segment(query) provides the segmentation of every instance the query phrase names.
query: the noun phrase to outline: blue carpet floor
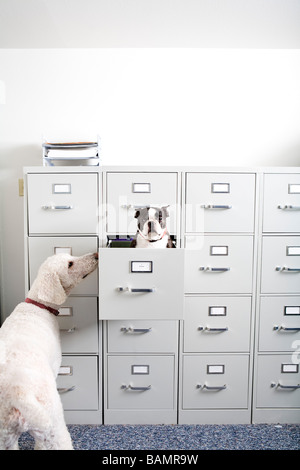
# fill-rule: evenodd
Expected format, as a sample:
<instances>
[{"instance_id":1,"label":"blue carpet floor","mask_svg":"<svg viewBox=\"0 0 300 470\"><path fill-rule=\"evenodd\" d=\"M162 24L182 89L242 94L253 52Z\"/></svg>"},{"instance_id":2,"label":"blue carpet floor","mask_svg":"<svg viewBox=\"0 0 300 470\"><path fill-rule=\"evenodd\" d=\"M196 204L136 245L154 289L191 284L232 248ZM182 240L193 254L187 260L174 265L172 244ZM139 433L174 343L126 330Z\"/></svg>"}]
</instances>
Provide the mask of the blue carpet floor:
<instances>
[{"instance_id":1,"label":"blue carpet floor","mask_svg":"<svg viewBox=\"0 0 300 470\"><path fill-rule=\"evenodd\" d=\"M134 425L105 425L101 426L85 425L69 425L68 427L76 450L300 450L300 425L264 425ZM33 441L29 434L23 434L19 440L20 448L24 450L29 450L33 448Z\"/></svg>"}]
</instances>

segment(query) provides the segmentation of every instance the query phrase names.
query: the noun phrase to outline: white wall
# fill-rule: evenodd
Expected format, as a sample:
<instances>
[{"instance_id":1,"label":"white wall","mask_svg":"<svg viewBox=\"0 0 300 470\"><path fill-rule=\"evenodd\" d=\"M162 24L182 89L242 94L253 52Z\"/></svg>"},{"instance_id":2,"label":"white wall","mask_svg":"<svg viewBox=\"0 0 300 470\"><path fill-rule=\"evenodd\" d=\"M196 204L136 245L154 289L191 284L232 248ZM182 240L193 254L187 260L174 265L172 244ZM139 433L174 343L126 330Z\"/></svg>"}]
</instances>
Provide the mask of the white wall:
<instances>
[{"instance_id":1,"label":"white wall","mask_svg":"<svg viewBox=\"0 0 300 470\"><path fill-rule=\"evenodd\" d=\"M0 50L0 76L2 95L5 87L5 104L0 104L0 179L1 189L0 214L2 277L1 286L2 310L4 317L24 297L23 228L23 199L18 196L18 178L22 177L22 166L41 165L41 139L94 139L98 132L102 139L103 165L125 164L132 165L179 165L298 166L300 162L300 54L300 50L190 49L104 49L56 50Z\"/></svg>"}]
</instances>

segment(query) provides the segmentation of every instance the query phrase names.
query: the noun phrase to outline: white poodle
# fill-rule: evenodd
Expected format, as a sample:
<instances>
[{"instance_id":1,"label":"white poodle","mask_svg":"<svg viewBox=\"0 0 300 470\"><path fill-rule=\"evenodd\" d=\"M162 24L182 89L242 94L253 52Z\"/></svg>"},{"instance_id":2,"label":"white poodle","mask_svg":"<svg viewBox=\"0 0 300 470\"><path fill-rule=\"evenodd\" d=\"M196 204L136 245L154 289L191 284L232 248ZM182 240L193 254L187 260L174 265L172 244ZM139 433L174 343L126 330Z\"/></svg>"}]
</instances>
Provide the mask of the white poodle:
<instances>
[{"instance_id":1,"label":"white poodle","mask_svg":"<svg viewBox=\"0 0 300 470\"><path fill-rule=\"evenodd\" d=\"M61 254L50 257L43 263L25 301L19 304L6 320L0 330L0 450L18 449L18 439L22 432L28 431L35 439L35 449L72 449L72 441L66 426L60 397L57 391L56 380L61 362L61 350L58 323L56 317L58 313L58 307L64 303L72 288L90 273L96 269L98 261L98 253L75 257L65 254Z\"/></svg>"}]
</instances>

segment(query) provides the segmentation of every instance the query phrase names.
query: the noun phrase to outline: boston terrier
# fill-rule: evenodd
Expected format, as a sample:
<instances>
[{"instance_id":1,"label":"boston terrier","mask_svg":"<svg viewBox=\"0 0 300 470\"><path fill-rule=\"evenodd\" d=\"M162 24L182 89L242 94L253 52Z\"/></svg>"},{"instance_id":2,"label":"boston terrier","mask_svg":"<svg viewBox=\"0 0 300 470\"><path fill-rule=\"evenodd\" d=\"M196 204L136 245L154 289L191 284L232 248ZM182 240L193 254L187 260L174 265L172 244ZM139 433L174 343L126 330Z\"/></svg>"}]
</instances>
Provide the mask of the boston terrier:
<instances>
[{"instance_id":1,"label":"boston terrier","mask_svg":"<svg viewBox=\"0 0 300 470\"><path fill-rule=\"evenodd\" d=\"M136 209L135 217L137 221L138 230L137 231L136 238L131 242L131 247L138 248L175 248L172 240L166 226L166 219L169 217L168 206L162 207L161 208L148 206L137 210Z\"/></svg>"}]
</instances>

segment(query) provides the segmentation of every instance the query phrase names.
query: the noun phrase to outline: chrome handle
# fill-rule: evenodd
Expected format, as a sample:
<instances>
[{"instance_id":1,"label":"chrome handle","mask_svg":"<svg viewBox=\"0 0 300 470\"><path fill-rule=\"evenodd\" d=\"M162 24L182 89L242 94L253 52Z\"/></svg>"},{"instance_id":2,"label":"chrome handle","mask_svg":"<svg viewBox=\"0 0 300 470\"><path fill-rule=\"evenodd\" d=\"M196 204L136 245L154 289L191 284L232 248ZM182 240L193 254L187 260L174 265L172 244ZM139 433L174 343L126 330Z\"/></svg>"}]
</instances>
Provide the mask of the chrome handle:
<instances>
[{"instance_id":1,"label":"chrome handle","mask_svg":"<svg viewBox=\"0 0 300 470\"><path fill-rule=\"evenodd\" d=\"M57 391L61 394L69 392L74 390L75 388L75 386L72 386L68 388L57 388Z\"/></svg>"},{"instance_id":2,"label":"chrome handle","mask_svg":"<svg viewBox=\"0 0 300 470\"><path fill-rule=\"evenodd\" d=\"M149 204L136 205L128 204L123 204L122 203L121 208L128 209L142 209L150 206L149 205Z\"/></svg>"},{"instance_id":3,"label":"chrome handle","mask_svg":"<svg viewBox=\"0 0 300 470\"><path fill-rule=\"evenodd\" d=\"M152 328L134 328L130 327L126 328L127 327L122 327L120 330L126 333L146 333L151 332Z\"/></svg>"},{"instance_id":4,"label":"chrome handle","mask_svg":"<svg viewBox=\"0 0 300 470\"><path fill-rule=\"evenodd\" d=\"M275 270L281 272L291 272L296 273L300 272L300 268L290 268L286 266L276 266Z\"/></svg>"},{"instance_id":5,"label":"chrome handle","mask_svg":"<svg viewBox=\"0 0 300 470\"><path fill-rule=\"evenodd\" d=\"M202 266L198 269L201 271L214 272L225 272L230 271L230 267L219 268L206 266L207 267Z\"/></svg>"},{"instance_id":6,"label":"chrome handle","mask_svg":"<svg viewBox=\"0 0 300 470\"><path fill-rule=\"evenodd\" d=\"M219 332L223 332L228 331L228 327L226 327L216 328L207 326L205 327L199 326L198 329L200 331L204 331Z\"/></svg>"},{"instance_id":7,"label":"chrome handle","mask_svg":"<svg viewBox=\"0 0 300 470\"><path fill-rule=\"evenodd\" d=\"M216 205L208 204L204 204L200 206L201 208L208 209L230 209L233 207L230 205Z\"/></svg>"},{"instance_id":8,"label":"chrome handle","mask_svg":"<svg viewBox=\"0 0 300 470\"><path fill-rule=\"evenodd\" d=\"M300 327L286 327L283 325L274 325L273 330L278 331L300 331Z\"/></svg>"},{"instance_id":9,"label":"chrome handle","mask_svg":"<svg viewBox=\"0 0 300 470\"><path fill-rule=\"evenodd\" d=\"M45 210L69 210L73 209L73 206L69 205L56 206L52 205L48 205L42 206L42 209Z\"/></svg>"},{"instance_id":10,"label":"chrome handle","mask_svg":"<svg viewBox=\"0 0 300 470\"><path fill-rule=\"evenodd\" d=\"M278 388L292 390L300 389L300 384L294 385L284 385L279 382L278 383L274 382L271 382L271 387L274 388Z\"/></svg>"},{"instance_id":11,"label":"chrome handle","mask_svg":"<svg viewBox=\"0 0 300 470\"><path fill-rule=\"evenodd\" d=\"M227 386L225 383L223 386L208 386L207 384L201 385L202 384L197 384L196 387L198 389L204 389L214 391L226 390Z\"/></svg>"},{"instance_id":12,"label":"chrome handle","mask_svg":"<svg viewBox=\"0 0 300 470\"><path fill-rule=\"evenodd\" d=\"M121 292L138 293L149 293L157 291L155 287L151 288L139 288L121 287L116 287L117 291Z\"/></svg>"},{"instance_id":13,"label":"chrome handle","mask_svg":"<svg viewBox=\"0 0 300 470\"><path fill-rule=\"evenodd\" d=\"M296 206L285 204L287 205L278 205L277 208L283 210L300 210L300 206Z\"/></svg>"},{"instance_id":14,"label":"chrome handle","mask_svg":"<svg viewBox=\"0 0 300 470\"><path fill-rule=\"evenodd\" d=\"M65 329L60 329L60 332L70 333L74 333L76 329L76 327L71 327L73 328Z\"/></svg>"},{"instance_id":15,"label":"chrome handle","mask_svg":"<svg viewBox=\"0 0 300 470\"><path fill-rule=\"evenodd\" d=\"M139 387L136 387L129 384L130 385L121 385L121 389L125 390L140 391L147 391L151 389L151 385Z\"/></svg>"}]
</instances>

